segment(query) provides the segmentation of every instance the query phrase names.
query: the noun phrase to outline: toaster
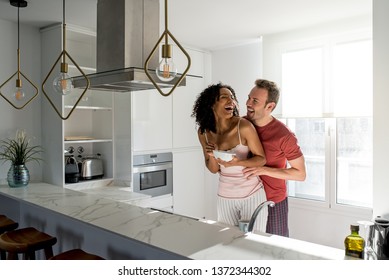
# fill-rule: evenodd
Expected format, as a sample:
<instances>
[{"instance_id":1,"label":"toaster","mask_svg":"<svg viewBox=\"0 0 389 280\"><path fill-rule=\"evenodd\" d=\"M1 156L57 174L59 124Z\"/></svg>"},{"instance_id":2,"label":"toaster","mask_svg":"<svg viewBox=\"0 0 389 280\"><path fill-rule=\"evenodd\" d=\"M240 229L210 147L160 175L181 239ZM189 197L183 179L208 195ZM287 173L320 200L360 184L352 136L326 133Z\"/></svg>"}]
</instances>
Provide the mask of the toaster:
<instances>
[{"instance_id":1,"label":"toaster","mask_svg":"<svg viewBox=\"0 0 389 280\"><path fill-rule=\"evenodd\" d=\"M96 179L103 178L104 174L103 167L103 162L101 158L93 156L88 156L90 157L83 157L79 163L80 179L85 180Z\"/></svg>"}]
</instances>

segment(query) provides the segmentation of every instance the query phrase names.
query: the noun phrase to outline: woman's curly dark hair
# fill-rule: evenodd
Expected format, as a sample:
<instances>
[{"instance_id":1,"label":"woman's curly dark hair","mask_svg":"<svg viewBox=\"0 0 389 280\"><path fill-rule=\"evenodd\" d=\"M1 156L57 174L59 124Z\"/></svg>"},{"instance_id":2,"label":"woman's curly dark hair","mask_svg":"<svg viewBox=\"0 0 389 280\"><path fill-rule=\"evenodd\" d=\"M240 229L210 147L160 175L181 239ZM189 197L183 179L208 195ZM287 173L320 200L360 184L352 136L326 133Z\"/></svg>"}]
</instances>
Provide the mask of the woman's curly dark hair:
<instances>
[{"instance_id":1,"label":"woman's curly dark hair","mask_svg":"<svg viewBox=\"0 0 389 280\"><path fill-rule=\"evenodd\" d=\"M201 133L203 133L207 130L216 133L216 123L214 114L213 110L213 106L219 98L220 94L220 89L225 88L230 90L237 104L235 92L229 85L225 85L221 83L208 86L204 91L199 94L195 102L191 116L195 118L196 123L199 127ZM238 116L239 114L237 106L236 106L233 113L234 116Z\"/></svg>"}]
</instances>

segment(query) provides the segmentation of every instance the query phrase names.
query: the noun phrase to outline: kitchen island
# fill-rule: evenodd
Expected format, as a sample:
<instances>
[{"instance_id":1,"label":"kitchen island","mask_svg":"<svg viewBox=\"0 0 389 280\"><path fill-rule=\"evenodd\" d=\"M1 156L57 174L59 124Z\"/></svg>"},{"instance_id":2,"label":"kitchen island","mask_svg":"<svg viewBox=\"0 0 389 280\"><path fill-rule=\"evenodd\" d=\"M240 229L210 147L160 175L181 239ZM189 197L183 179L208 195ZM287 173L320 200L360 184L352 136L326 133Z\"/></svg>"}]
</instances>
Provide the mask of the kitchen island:
<instances>
[{"instance_id":1,"label":"kitchen island","mask_svg":"<svg viewBox=\"0 0 389 280\"><path fill-rule=\"evenodd\" d=\"M118 189L110 189L112 196L105 195L100 189L94 193L91 189L86 192L72 190L44 183L32 183L26 188L10 188L6 185L0 185L0 212L18 221L21 227L28 226L33 226L58 238L58 242L54 247L54 254L77 247L98 254L107 259L270 259L290 259L294 260L323 259L346 259L343 250L273 235L252 233L244 234L237 228L224 225L209 221L199 220L132 205L143 198L138 194Z\"/></svg>"}]
</instances>

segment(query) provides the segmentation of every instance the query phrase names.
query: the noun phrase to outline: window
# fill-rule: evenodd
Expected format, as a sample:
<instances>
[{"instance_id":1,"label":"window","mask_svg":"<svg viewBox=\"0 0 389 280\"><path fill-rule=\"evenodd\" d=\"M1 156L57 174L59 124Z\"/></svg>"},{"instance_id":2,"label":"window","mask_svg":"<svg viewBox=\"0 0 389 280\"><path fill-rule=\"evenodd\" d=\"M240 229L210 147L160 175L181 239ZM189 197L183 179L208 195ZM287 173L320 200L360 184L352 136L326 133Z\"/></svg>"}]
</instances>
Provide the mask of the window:
<instances>
[{"instance_id":1,"label":"window","mask_svg":"<svg viewBox=\"0 0 389 280\"><path fill-rule=\"evenodd\" d=\"M336 202L340 204L360 206L372 207L372 152L372 118L368 117L353 118L338 118L336 124L337 129L336 142L336 184L337 198Z\"/></svg>"},{"instance_id":2,"label":"window","mask_svg":"<svg viewBox=\"0 0 389 280\"><path fill-rule=\"evenodd\" d=\"M370 38L337 41L333 38L317 46L297 49L287 49L282 54L282 114L287 125L295 132L305 156L307 169L307 179L303 182L288 181L289 196L293 197L325 202L332 204L362 207L372 207L372 102L373 98L372 87L372 42Z\"/></svg>"},{"instance_id":3,"label":"window","mask_svg":"<svg viewBox=\"0 0 389 280\"><path fill-rule=\"evenodd\" d=\"M292 106L283 106L283 115L298 115L301 111L305 114L312 115L322 111L323 83L323 77L322 73L323 69L322 60L322 48L315 48L284 53L282 57L282 88L288 91L283 90L283 104L289 104ZM304 81L302 81L302 77L304 77ZM301 102L296 102L298 100Z\"/></svg>"},{"instance_id":4,"label":"window","mask_svg":"<svg viewBox=\"0 0 389 280\"><path fill-rule=\"evenodd\" d=\"M307 172L307 176L305 182L293 181L288 181L288 186L289 196L310 199L320 201L325 201L325 165L326 137L325 124L326 124L324 119L304 119L301 118L297 119L286 119L286 125L293 130L298 138L299 144L303 151L306 162Z\"/></svg>"}]
</instances>

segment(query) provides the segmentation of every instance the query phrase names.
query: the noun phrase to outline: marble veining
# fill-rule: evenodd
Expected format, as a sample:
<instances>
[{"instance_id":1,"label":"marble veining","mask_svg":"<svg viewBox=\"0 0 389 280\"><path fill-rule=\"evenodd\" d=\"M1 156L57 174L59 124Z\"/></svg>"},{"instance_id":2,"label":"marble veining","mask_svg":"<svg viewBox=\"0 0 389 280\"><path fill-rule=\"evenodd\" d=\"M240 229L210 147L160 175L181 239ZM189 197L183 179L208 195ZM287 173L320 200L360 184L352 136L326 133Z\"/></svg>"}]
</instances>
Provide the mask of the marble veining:
<instances>
[{"instance_id":1,"label":"marble veining","mask_svg":"<svg viewBox=\"0 0 389 280\"><path fill-rule=\"evenodd\" d=\"M197 220L146 208L139 207L131 204L147 197L118 188L109 187L81 190L73 190L43 183L31 183L27 188L10 188L5 185L0 186L0 194L56 212L78 220L132 239L193 259L333 259L345 259L343 250L328 247L283 237L254 233L244 234L236 228L206 221Z\"/></svg>"}]
</instances>

